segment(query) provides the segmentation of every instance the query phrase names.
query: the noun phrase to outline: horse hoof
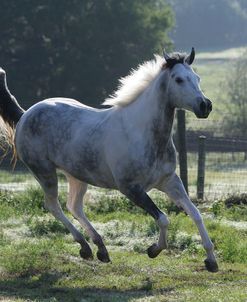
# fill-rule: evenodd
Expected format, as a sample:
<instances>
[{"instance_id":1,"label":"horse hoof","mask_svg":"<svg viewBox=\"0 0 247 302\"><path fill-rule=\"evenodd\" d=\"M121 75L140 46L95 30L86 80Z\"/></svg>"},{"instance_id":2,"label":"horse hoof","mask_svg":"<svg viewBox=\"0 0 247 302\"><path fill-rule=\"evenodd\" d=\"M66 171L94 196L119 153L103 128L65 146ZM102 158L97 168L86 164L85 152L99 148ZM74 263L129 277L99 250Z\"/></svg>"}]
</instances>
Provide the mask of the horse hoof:
<instances>
[{"instance_id":1,"label":"horse hoof","mask_svg":"<svg viewBox=\"0 0 247 302\"><path fill-rule=\"evenodd\" d=\"M83 259L88 260L93 260L93 255L91 250L88 246L87 248L81 248L80 251L80 255Z\"/></svg>"},{"instance_id":2,"label":"horse hoof","mask_svg":"<svg viewBox=\"0 0 247 302\"><path fill-rule=\"evenodd\" d=\"M160 254L161 250L162 249L158 248L158 245L154 243L154 244L150 246L147 250L147 253L150 258L154 258L158 256Z\"/></svg>"},{"instance_id":3,"label":"horse hoof","mask_svg":"<svg viewBox=\"0 0 247 302\"><path fill-rule=\"evenodd\" d=\"M98 251L97 254L97 258L102 262L107 263L111 262L110 258L109 257L108 252L106 252Z\"/></svg>"},{"instance_id":4,"label":"horse hoof","mask_svg":"<svg viewBox=\"0 0 247 302\"><path fill-rule=\"evenodd\" d=\"M207 259L205 260L204 261L206 269L210 272L217 272L218 270L218 266L217 262L215 262Z\"/></svg>"}]
</instances>

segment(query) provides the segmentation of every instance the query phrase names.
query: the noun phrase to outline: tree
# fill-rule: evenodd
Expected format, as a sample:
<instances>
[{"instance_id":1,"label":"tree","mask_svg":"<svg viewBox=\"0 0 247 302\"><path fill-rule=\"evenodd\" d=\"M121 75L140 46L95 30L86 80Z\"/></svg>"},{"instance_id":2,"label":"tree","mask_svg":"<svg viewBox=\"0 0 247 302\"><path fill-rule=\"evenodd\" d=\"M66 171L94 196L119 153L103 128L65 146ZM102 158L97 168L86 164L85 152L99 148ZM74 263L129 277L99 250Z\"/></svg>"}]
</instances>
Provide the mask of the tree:
<instances>
[{"instance_id":1,"label":"tree","mask_svg":"<svg viewBox=\"0 0 247 302\"><path fill-rule=\"evenodd\" d=\"M134 67L143 60L152 58L153 53L161 50L161 45L166 45L170 51L172 43L168 37L168 33L173 23L173 16L171 8L166 2L159 0L69 0L44 0L40 1L30 0L1 0L1 8L2 14L0 20L0 65L7 70L9 86L13 92L22 103L27 102L25 108L46 97L59 96L72 97L94 105L102 102L105 96L112 92L116 87L117 79L127 74L130 68Z\"/></svg>"},{"instance_id":2,"label":"tree","mask_svg":"<svg viewBox=\"0 0 247 302\"><path fill-rule=\"evenodd\" d=\"M227 83L225 88L227 91L227 107L226 105L227 112L227 116L225 117L224 124L225 134L246 139L247 137L246 133L247 125L247 52L236 61L228 77Z\"/></svg>"}]
</instances>

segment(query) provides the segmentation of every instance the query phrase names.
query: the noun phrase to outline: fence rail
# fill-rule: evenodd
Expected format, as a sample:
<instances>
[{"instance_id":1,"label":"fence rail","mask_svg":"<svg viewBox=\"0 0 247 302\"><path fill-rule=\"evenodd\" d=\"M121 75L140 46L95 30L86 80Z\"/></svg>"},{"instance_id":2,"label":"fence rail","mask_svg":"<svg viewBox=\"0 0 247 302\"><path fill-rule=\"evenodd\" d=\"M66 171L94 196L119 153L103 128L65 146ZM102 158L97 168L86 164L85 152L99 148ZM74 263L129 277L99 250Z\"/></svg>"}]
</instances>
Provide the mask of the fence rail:
<instances>
[{"instance_id":1,"label":"fence rail","mask_svg":"<svg viewBox=\"0 0 247 302\"><path fill-rule=\"evenodd\" d=\"M205 135L207 139L205 147L207 152L220 152L224 153L231 152L229 153L238 152L247 152L247 140L240 139L236 138L218 137L213 137L207 136ZM193 134L188 132L187 137L187 152L197 152L198 150L198 138L197 133Z\"/></svg>"}]
</instances>

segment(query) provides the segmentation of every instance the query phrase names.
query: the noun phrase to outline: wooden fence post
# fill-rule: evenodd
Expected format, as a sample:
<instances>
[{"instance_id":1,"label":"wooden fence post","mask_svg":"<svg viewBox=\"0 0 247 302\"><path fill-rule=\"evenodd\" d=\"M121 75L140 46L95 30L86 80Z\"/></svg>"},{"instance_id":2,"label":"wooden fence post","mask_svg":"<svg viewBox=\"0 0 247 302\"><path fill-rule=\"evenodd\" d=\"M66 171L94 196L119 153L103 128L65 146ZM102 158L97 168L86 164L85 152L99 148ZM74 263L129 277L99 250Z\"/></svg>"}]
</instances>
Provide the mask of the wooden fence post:
<instances>
[{"instance_id":1,"label":"wooden fence post","mask_svg":"<svg viewBox=\"0 0 247 302\"><path fill-rule=\"evenodd\" d=\"M177 115L178 135L178 146L179 158L180 172L180 176L186 191L188 194L188 181L187 162L187 153L186 134L185 114L185 110L179 109L177 111Z\"/></svg>"},{"instance_id":2,"label":"wooden fence post","mask_svg":"<svg viewBox=\"0 0 247 302\"><path fill-rule=\"evenodd\" d=\"M202 135L203 136L199 136L198 145L198 165L197 184L197 198L203 200L204 196L204 190L205 172L205 162L206 158L205 145L206 137Z\"/></svg>"}]
</instances>

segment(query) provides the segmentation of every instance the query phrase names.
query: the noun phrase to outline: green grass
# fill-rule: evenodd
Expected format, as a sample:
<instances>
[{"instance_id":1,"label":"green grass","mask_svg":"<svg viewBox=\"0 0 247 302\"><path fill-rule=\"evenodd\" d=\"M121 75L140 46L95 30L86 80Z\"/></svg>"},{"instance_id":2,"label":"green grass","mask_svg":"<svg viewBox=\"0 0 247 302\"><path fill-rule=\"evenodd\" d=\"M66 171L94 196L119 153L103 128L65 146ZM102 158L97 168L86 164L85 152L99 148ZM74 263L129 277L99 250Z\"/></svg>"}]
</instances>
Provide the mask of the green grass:
<instances>
[{"instance_id":1,"label":"green grass","mask_svg":"<svg viewBox=\"0 0 247 302\"><path fill-rule=\"evenodd\" d=\"M230 215L231 207L226 207L223 200L205 207L201 203L200 207L204 209L205 222L215 246L220 268L220 272L213 274L208 272L204 269L203 262L205 256L196 228L190 218L170 204L158 191L152 191L151 195L158 205L169 213L170 223L168 237L169 249L165 251L155 259L148 258L146 254L147 247L158 239L158 231L153 219L141 210L134 207L121 195L115 192L91 188L89 193L86 197L86 211L96 228L103 236L111 257L112 263L108 264L101 263L97 260L89 261L82 260L79 256L79 245L74 242L63 226L44 210L42 192L37 188L31 188L26 191L17 193L1 192L0 197L1 212L7 215L0 215L0 301L69 301L179 301L246 301L247 263L247 229L240 229L222 223L223 219L242 219L246 213L246 208L240 207L238 202L234 205L239 211L238 215ZM66 198L64 192L61 196L62 205L67 215L71 217L64 207Z\"/></svg>"}]
</instances>

